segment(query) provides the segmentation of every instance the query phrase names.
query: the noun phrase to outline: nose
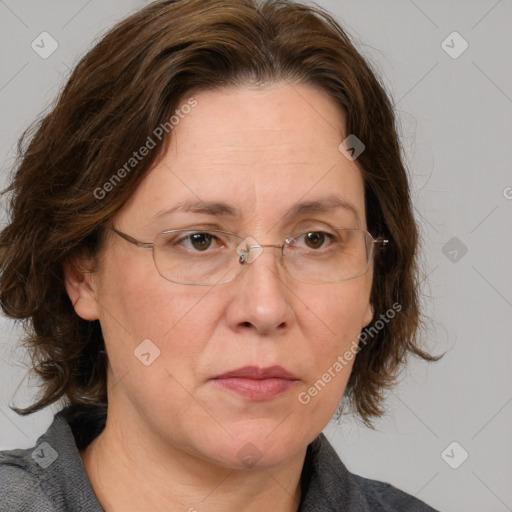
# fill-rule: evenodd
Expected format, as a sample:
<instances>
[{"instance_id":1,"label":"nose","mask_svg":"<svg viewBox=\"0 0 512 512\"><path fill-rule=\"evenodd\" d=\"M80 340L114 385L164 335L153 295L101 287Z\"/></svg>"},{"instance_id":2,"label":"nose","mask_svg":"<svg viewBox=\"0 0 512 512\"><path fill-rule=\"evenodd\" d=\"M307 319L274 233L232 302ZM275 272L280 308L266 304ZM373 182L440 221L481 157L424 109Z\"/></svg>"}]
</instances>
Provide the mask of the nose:
<instances>
[{"instance_id":1,"label":"nose","mask_svg":"<svg viewBox=\"0 0 512 512\"><path fill-rule=\"evenodd\" d=\"M257 257L244 264L245 268L231 284L233 291L232 299L229 304L227 312L227 320L232 329L236 331L247 330L253 330L261 334L269 334L289 328L294 318L293 308L290 302L292 295L283 278L283 273L278 263L279 251L276 246L262 246Z\"/></svg>"}]
</instances>

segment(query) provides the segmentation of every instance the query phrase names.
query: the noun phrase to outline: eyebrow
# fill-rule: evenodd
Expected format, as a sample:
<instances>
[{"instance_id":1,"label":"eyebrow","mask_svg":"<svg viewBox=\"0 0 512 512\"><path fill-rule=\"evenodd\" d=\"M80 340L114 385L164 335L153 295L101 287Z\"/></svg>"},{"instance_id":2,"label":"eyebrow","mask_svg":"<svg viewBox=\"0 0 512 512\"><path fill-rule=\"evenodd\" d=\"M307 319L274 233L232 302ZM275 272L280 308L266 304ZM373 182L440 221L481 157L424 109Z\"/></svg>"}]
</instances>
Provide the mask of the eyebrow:
<instances>
[{"instance_id":1,"label":"eyebrow","mask_svg":"<svg viewBox=\"0 0 512 512\"><path fill-rule=\"evenodd\" d=\"M199 200L195 201L186 200L179 203L172 208L160 211L154 217L160 217L164 215L168 215L176 212L199 213L218 216L229 216L234 217L240 214L239 213L238 209L223 202L212 202Z\"/></svg>"},{"instance_id":2,"label":"eyebrow","mask_svg":"<svg viewBox=\"0 0 512 512\"><path fill-rule=\"evenodd\" d=\"M284 214L283 219L290 219L312 213L328 213L340 209L344 209L352 213L358 223L362 222L356 207L351 203L341 197L334 195L330 195L325 197L310 201L306 201L300 202L294 205ZM179 203L170 209L163 210L158 212L154 217L159 217L177 212L196 213L215 216L236 217L240 215L239 209L227 203L216 201L187 200Z\"/></svg>"},{"instance_id":3,"label":"eyebrow","mask_svg":"<svg viewBox=\"0 0 512 512\"><path fill-rule=\"evenodd\" d=\"M307 214L316 213L329 213L335 210L344 209L352 213L356 220L359 222L361 221L357 208L350 202L336 195L329 195L329 196L316 200L298 203L285 213L284 218L286 219L296 217Z\"/></svg>"}]
</instances>

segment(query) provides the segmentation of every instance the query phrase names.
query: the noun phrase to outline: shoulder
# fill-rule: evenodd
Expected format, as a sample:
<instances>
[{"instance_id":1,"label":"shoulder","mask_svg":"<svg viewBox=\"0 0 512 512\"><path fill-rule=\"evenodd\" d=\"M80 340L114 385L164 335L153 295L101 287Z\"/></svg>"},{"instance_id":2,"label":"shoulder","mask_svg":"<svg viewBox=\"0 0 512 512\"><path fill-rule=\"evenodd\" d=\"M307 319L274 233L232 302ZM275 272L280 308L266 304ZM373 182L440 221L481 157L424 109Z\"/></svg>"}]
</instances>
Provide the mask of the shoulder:
<instances>
[{"instance_id":1,"label":"shoulder","mask_svg":"<svg viewBox=\"0 0 512 512\"><path fill-rule=\"evenodd\" d=\"M417 498L395 487L389 483L369 479L353 474L352 477L366 499L372 511L387 512L393 512L397 511L404 512L439 512Z\"/></svg>"},{"instance_id":2,"label":"shoulder","mask_svg":"<svg viewBox=\"0 0 512 512\"><path fill-rule=\"evenodd\" d=\"M341 461L338 455L325 436L321 434L309 445L302 476L303 492L303 501L299 512L330 512L334 511L355 512L438 512L417 498L402 491L388 483L365 478L350 472Z\"/></svg>"},{"instance_id":3,"label":"shoulder","mask_svg":"<svg viewBox=\"0 0 512 512\"><path fill-rule=\"evenodd\" d=\"M34 449L4 451L0 451L0 512L53 512L55 509L52 503L44 491L44 484L37 475L33 466L35 462L32 458L32 454L35 450Z\"/></svg>"},{"instance_id":4,"label":"shoulder","mask_svg":"<svg viewBox=\"0 0 512 512\"><path fill-rule=\"evenodd\" d=\"M102 508L97 500L83 465L72 424L81 424L82 431L77 430L76 434L81 444L85 443L91 436L90 432L97 432L101 427L101 423L95 428L91 427L92 416L83 421L78 417L70 417L70 410L66 409L56 414L50 427L37 441L33 448L12 450L0 452L0 512L61 512L85 510L89 512L101 512Z\"/></svg>"}]
</instances>

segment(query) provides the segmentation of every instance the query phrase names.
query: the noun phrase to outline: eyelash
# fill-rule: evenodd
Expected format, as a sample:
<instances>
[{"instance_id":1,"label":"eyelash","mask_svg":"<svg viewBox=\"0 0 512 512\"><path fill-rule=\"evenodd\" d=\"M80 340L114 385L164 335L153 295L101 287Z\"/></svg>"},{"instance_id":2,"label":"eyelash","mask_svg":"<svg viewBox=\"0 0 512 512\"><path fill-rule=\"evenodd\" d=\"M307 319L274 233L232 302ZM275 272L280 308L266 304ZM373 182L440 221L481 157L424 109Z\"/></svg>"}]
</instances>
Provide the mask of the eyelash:
<instances>
[{"instance_id":1,"label":"eyelash","mask_svg":"<svg viewBox=\"0 0 512 512\"><path fill-rule=\"evenodd\" d=\"M182 245L188 250L195 252L208 252L212 243L218 243L222 242L221 237L206 230L198 230L185 236L183 236L171 241L173 246ZM311 229L309 230L297 233L286 238L286 240L290 240L299 241L309 234L318 234L324 237L322 241L322 246L313 250L328 249L339 235L322 230L315 230ZM205 251L198 250L186 245L186 243L193 244L192 237L196 235L207 235L209 238L209 244ZM330 242L328 246L324 247L325 242ZM337 241L341 243L341 240Z\"/></svg>"}]
</instances>

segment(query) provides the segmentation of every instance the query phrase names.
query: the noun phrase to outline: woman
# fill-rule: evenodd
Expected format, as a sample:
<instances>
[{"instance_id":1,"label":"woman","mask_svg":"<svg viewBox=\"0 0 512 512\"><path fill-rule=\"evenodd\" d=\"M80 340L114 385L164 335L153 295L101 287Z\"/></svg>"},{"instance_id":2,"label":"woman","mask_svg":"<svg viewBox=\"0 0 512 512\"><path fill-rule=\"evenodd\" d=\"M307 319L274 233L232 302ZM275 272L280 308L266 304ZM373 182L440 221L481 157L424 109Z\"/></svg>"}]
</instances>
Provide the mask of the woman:
<instances>
[{"instance_id":1,"label":"woman","mask_svg":"<svg viewBox=\"0 0 512 512\"><path fill-rule=\"evenodd\" d=\"M289 1L183 0L152 3L113 28L78 64L52 112L44 118L28 143L22 143L19 165L11 185L11 220L0 236L2 278L0 298L5 315L29 321L34 371L43 379L42 396L35 404L18 412L28 414L60 400L65 406L32 450L5 452L0 456L0 510L177 511L275 511L434 510L388 484L350 474L321 433L344 397L366 424L383 413L381 392L390 387L407 354L435 360L419 347L416 336L419 315L415 255L417 235L391 104L377 78L337 23L327 13Z\"/></svg>"}]
</instances>

